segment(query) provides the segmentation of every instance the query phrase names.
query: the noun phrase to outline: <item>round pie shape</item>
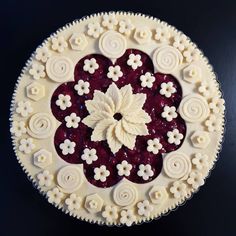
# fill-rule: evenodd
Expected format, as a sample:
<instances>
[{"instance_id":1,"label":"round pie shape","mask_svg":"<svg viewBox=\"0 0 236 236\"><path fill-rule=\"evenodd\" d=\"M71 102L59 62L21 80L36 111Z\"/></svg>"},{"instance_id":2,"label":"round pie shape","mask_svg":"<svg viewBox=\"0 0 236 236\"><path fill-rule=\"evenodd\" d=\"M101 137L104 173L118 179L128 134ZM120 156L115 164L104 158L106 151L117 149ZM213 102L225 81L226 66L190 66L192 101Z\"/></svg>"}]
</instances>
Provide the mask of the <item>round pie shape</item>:
<instances>
[{"instance_id":1,"label":"round pie shape","mask_svg":"<svg viewBox=\"0 0 236 236\"><path fill-rule=\"evenodd\" d=\"M19 162L30 179L52 204L75 217L99 224L128 226L160 217L183 203L203 184L217 159L222 140L224 128L224 101L214 72L204 55L190 39L173 27L155 18L143 15L123 12L112 12L93 15L74 22L59 30L40 45L26 64L17 82L17 86L13 96L11 110L11 131L15 153Z\"/></svg>"}]
</instances>

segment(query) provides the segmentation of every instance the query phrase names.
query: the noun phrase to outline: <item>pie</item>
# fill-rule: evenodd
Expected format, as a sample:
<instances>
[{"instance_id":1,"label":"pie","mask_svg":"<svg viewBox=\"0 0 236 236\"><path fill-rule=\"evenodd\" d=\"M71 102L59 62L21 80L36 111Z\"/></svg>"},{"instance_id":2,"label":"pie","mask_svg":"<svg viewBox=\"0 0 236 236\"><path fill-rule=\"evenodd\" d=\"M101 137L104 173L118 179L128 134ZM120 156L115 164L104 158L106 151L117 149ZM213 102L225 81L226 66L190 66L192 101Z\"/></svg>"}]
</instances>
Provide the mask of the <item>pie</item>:
<instances>
[{"instance_id":1,"label":"pie","mask_svg":"<svg viewBox=\"0 0 236 236\"><path fill-rule=\"evenodd\" d=\"M111 12L93 15L74 22L60 29L44 41L31 56L18 79L12 101L11 114L11 131L15 153L20 164L30 179L49 202L70 215L89 222L110 225L132 225L159 217L184 203L204 182L217 159L221 145L224 131L224 114L225 106L216 76L206 57L188 37L171 26L155 18L139 14L120 12Z\"/></svg>"}]
</instances>

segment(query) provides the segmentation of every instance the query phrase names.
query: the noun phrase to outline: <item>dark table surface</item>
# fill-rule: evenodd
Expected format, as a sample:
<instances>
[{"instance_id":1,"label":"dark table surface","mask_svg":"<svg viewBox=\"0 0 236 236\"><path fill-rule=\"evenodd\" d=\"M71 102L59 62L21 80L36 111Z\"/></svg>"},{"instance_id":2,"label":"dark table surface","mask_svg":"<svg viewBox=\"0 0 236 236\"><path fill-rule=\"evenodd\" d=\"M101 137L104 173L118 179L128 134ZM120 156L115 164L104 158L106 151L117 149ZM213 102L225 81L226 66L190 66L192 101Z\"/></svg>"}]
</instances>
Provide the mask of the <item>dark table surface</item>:
<instances>
[{"instance_id":1,"label":"dark table surface","mask_svg":"<svg viewBox=\"0 0 236 236\"><path fill-rule=\"evenodd\" d=\"M90 0L64 1L6 0L0 2L1 46L1 89L0 94L1 98L0 133L0 184L1 188L0 197L0 236L17 235L82 235L83 231L90 235L121 234L125 233L129 234L172 235L190 236L215 235L236 235L236 216L236 127L235 123L236 113L236 1L168 1L164 0L160 1L138 0L132 1L100 0L94 1ZM109 10L122 10L140 12L154 16L175 26L189 36L204 52L214 67L220 81L227 107L227 129L222 151L216 166L207 182L193 198L177 210L158 220L129 228L123 227L119 228L103 227L82 222L66 215L49 204L33 187L17 162L12 149L8 125L9 109L10 102L16 80L25 62L29 57L31 53L47 36L58 28L73 20L89 14Z\"/></svg>"}]
</instances>

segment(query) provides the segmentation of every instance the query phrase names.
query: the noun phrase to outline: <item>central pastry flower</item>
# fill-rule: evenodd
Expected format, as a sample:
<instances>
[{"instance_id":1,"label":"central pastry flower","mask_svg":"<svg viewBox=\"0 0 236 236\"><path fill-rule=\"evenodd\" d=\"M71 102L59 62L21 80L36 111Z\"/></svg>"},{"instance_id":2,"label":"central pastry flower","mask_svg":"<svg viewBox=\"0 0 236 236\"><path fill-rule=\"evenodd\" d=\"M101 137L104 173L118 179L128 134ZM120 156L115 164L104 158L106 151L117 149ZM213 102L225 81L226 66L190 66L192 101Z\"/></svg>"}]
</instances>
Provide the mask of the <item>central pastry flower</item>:
<instances>
[{"instance_id":1,"label":"central pastry flower","mask_svg":"<svg viewBox=\"0 0 236 236\"><path fill-rule=\"evenodd\" d=\"M144 135L148 135L148 130L146 124L152 121L150 117L142 108L146 100L146 94L141 93L133 94L131 85L126 85L119 89L114 82L112 83L107 90L106 93L96 90L94 91L93 100L87 100L85 103L87 109L90 114L84 118L82 122L89 127L93 129L93 132L91 138L92 141L99 141L106 140L112 152L114 153L118 152L123 145L132 150L134 148L137 135L143 136Z\"/></svg>"}]
</instances>

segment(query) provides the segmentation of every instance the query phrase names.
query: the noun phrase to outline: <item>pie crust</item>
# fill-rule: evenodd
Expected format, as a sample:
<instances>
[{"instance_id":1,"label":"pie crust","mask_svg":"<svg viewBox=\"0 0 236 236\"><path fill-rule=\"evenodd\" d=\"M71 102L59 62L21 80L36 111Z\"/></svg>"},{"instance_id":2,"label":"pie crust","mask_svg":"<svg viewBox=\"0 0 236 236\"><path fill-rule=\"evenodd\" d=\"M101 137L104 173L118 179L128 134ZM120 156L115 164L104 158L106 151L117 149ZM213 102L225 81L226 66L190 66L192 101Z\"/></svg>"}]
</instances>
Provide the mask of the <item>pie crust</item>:
<instances>
[{"instance_id":1,"label":"pie crust","mask_svg":"<svg viewBox=\"0 0 236 236\"><path fill-rule=\"evenodd\" d=\"M172 26L155 18L141 14L121 12L110 12L92 15L68 24L46 39L31 56L18 79L12 101L11 112L11 130L14 149L19 162L29 178L49 202L70 215L89 222L110 225L133 225L160 217L185 202L205 181L214 165L221 147L225 121L224 116L225 106L216 76L206 57L189 38Z\"/></svg>"}]
</instances>

